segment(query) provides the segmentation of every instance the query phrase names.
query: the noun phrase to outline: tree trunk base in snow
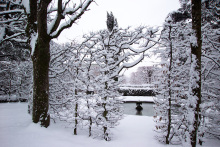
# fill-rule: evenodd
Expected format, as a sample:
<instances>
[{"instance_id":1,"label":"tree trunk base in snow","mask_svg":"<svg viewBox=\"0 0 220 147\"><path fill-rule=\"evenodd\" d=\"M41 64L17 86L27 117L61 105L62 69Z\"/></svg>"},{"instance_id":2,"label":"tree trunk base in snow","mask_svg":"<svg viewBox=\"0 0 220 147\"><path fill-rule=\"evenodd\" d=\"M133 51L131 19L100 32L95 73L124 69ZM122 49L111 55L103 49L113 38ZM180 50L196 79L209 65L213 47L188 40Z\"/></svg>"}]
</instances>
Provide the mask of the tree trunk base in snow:
<instances>
[{"instance_id":1,"label":"tree trunk base in snow","mask_svg":"<svg viewBox=\"0 0 220 147\"><path fill-rule=\"evenodd\" d=\"M33 82L33 107L32 118L34 123L36 123L40 122L42 127L48 127L50 123L50 117L48 113L49 103L49 79L48 75L50 58L49 45L50 40L49 42L47 39L43 38L44 39L39 39L36 44L36 46L34 54L32 57L33 65L33 77L34 75Z\"/></svg>"}]
</instances>

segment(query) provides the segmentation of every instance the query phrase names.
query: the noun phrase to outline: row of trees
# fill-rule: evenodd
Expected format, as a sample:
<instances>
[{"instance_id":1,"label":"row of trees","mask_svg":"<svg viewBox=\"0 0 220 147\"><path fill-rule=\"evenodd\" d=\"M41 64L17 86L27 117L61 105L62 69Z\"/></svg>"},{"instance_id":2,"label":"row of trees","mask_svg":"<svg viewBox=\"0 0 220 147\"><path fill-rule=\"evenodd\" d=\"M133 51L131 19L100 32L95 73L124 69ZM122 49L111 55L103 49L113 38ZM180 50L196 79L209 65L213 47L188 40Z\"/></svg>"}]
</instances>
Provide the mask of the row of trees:
<instances>
[{"instance_id":1,"label":"row of trees","mask_svg":"<svg viewBox=\"0 0 220 147\"><path fill-rule=\"evenodd\" d=\"M182 1L182 8L179 10L170 14L167 18L162 31L159 52L161 59L161 73L163 73L159 82L158 95L155 104L157 115L155 119L156 123L156 131L161 133L156 137L161 141L167 144L180 144L180 143L195 147L197 143L202 144L204 135L211 135L217 138L220 136L219 127L219 115L220 111L219 98L219 56L219 37L219 5L217 1L196 1L192 0L192 3L186 1Z\"/></svg>"},{"instance_id":2,"label":"row of trees","mask_svg":"<svg viewBox=\"0 0 220 147\"><path fill-rule=\"evenodd\" d=\"M52 51L50 74L50 114L55 121L58 117L61 121L65 121L73 125L75 135L77 135L77 131L80 125L88 128L89 136L101 137L107 141L111 139L111 133L110 129L118 124L118 121L122 118L123 114L121 103L123 102L119 99L118 88L120 82L119 78L119 74L122 69L132 67L139 63L144 57L144 52L154 46L157 41L155 34L157 29L143 27L139 27L133 30L129 28L123 29L119 28L116 20L112 13L107 14L107 26L108 30L102 30L98 32L94 32L84 36L84 41L81 43L73 43L70 45L66 46L61 49L58 47L54 53ZM130 63L130 59L134 56L140 56L134 61ZM136 48L132 48L135 43Z\"/></svg>"},{"instance_id":3,"label":"row of trees","mask_svg":"<svg viewBox=\"0 0 220 147\"><path fill-rule=\"evenodd\" d=\"M1 100L0 101L27 101L27 95L29 95L29 92L31 80L31 71L32 73L31 62L29 61L24 61L20 62L14 61L0 61L0 76L1 74L0 84L1 88L0 89Z\"/></svg>"},{"instance_id":4,"label":"row of trees","mask_svg":"<svg viewBox=\"0 0 220 147\"><path fill-rule=\"evenodd\" d=\"M19 100L23 101L27 100L26 94L27 95L28 95L30 87L31 79L31 74L32 70L31 63L29 57L29 52L24 48L27 48L25 44L21 43L9 42L5 42L0 45L0 93L1 97L0 101L19 101Z\"/></svg>"},{"instance_id":5,"label":"row of trees","mask_svg":"<svg viewBox=\"0 0 220 147\"><path fill-rule=\"evenodd\" d=\"M142 66L138 67L136 72L132 72L130 76L129 83L132 84L137 85L148 84L152 84L156 79L157 81L158 76L157 78L157 71L158 71L157 67L153 66Z\"/></svg>"},{"instance_id":6,"label":"row of trees","mask_svg":"<svg viewBox=\"0 0 220 147\"><path fill-rule=\"evenodd\" d=\"M30 110L34 123L40 122L41 126L48 127L50 123L50 115L54 122L58 118L71 124L74 128L74 133L76 136L78 127L82 124L88 127L89 136L95 136L95 134L106 140L110 140L111 136L110 128L114 127L122 117L121 106L121 101L118 97L119 74L122 69L132 67L139 63L145 57L145 51L155 46L158 42L157 38L155 34L158 30L153 28L141 27L134 29L129 28L123 29L119 28L116 20L112 13L107 15L107 26L108 30L103 30L93 33L84 36L84 41L80 43L74 42L70 45L60 46L50 41L59 36L62 31L72 26L88 9L93 0L88 0L80 1L72 5L71 1L60 0L56 1L49 0L41 1L9 1L5 10L0 13L1 18L0 23L1 27L0 42L2 45L8 41L13 44L13 42L28 43L33 65L33 89L31 93L34 96L29 101ZM156 129L163 135L158 135L159 140L167 144L171 144L189 143L192 147L196 146L197 141L202 145L204 135L208 134L219 138L219 86L219 17L219 7L217 1L211 0L200 1L192 0L192 4L187 0L182 0L182 7L179 11L171 13L166 20L160 40L160 48L158 51L161 56L162 61L161 66L161 80L156 84L161 86L158 89L158 96L155 102L157 114L156 121ZM13 64L3 61L2 64L1 74L9 77L11 84L13 80L18 81L18 85L23 83L21 79L10 78L11 74L7 72L14 68L13 74L24 69L26 64L22 64L22 69L19 65ZM4 52L0 57L7 58L12 55ZM135 61L131 62L132 57L137 57ZM27 73L32 69L28 67ZM31 82L31 76L28 76Z\"/></svg>"},{"instance_id":7,"label":"row of trees","mask_svg":"<svg viewBox=\"0 0 220 147\"><path fill-rule=\"evenodd\" d=\"M32 113L32 118L34 123L40 122L41 126L48 127L50 123L50 115L55 121L57 117L74 125L74 134L77 134L78 125L87 121L89 125L89 136L92 136L92 129L94 125L103 131L101 137L106 140L110 140L110 128L118 124L118 120L122 117L121 106L121 100L119 100L117 91L119 82L119 74L122 69L132 67L139 63L144 57L145 51L153 47L157 42L155 34L158 29L143 27L139 27L135 29L128 28L124 29L118 28L117 22L112 13L107 15L107 26L108 30L104 30L84 36L85 40L81 43L73 43L67 46L61 46L51 42L52 39L58 37L63 30L72 26L88 9L93 0L88 0L80 1L72 5L71 1L60 0L56 1L49 0L45 1L30 1L26 0L20 1L9 1L4 11L0 12L1 20L1 33L0 41L1 45L8 42L12 43L15 42L29 44L28 48L31 56L33 68L28 68L33 71L33 76L28 76L30 79L29 87L33 87L33 89L29 91L32 96L29 100L29 112ZM131 63L130 60L134 56L139 57ZM16 66L14 69L19 70ZM92 75L96 73L97 76Z\"/></svg>"}]
</instances>

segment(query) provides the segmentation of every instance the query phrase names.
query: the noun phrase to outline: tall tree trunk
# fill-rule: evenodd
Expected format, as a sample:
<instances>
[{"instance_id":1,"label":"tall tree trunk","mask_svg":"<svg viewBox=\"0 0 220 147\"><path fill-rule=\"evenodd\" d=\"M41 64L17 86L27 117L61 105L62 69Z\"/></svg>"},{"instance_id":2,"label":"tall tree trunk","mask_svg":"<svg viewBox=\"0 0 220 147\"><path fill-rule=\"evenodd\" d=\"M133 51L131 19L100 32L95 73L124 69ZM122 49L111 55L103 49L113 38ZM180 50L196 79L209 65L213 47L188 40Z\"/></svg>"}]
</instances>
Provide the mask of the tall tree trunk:
<instances>
[{"instance_id":1,"label":"tall tree trunk","mask_svg":"<svg viewBox=\"0 0 220 147\"><path fill-rule=\"evenodd\" d=\"M77 81L77 84L75 80L76 85L75 88L75 103L76 101L75 106L75 122L74 135L77 135L77 131L78 121L78 86L77 88L78 84L77 86L78 82ZM78 80L77 79L79 76L78 77L79 73L79 69L77 66L76 73L76 78L75 76L76 80ZM78 54L79 54L77 50L77 57L78 59Z\"/></svg>"},{"instance_id":2,"label":"tall tree trunk","mask_svg":"<svg viewBox=\"0 0 220 147\"><path fill-rule=\"evenodd\" d=\"M39 38L38 37L39 40L36 45L35 52L35 54L33 58L33 83L33 118L32 118L34 123L38 123L39 121L41 122L41 126L47 127L49 126L50 118L48 114L49 87L48 73L49 69L50 54L49 51L49 41L44 41L43 39Z\"/></svg>"},{"instance_id":3,"label":"tall tree trunk","mask_svg":"<svg viewBox=\"0 0 220 147\"><path fill-rule=\"evenodd\" d=\"M26 31L28 38L29 43L32 43L31 40L33 41L33 36L38 35L37 40L34 48L32 44L31 53L32 51L33 71L33 117L32 115L33 122L37 123L40 121L42 126L47 127L49 126L50 118L48 114L49 100L49 82L48 75L50 56L50 46L49 46L51 39L59 36L61 32L67 28L71 27L73 23L75 23L85 12L93 1L94 0L89 0L84 3L79 3L79 9L71 15L77 16L73 19L69 19L68 23L67 23L58 29L61 20L65 18L62 8L66 10L70 8L63 7L63 1L61 0L58 1L58 9L57 11L58 17L50 33L51 33L57 30L57 32L55 35L51 36L47 34L47 9L52 0L29 0L30 12L27 16L28 16L28 21ZM74 8L71 9L75 10Z\"/></svg>"},{"instance_id":4,"label":"tall tree trunk","mask_svg":"<svg viewBox=\"0 0 220 147\"><path fill-rule=\"evenodd\" d=\"M104 109L103 114L102 114L106 121L107 122L108 121L107 114L108 116L108 111L106 107L107 101L106 103L107 99L107 96L105 96L104 99L104 104L103 102L102 106ZM107 130L108 128L106 124L105 123L103 127L104 133L104 138L107 142L109 140L109 136ZM109 83L105 82L105 90L109 89L108 88L108 84ZM107 75L107 72L105 72L105 75Z\"/></svg>"},{"instance_id":5,"label":"tall tree trunk","mask_svg":"<svg viewBox=\"0 0 220 147\"><path fill-rule=\"evenodd\" d=\"M49 45L51 40L47 33L47 8L50 1L40 1L40 3L37 10L37 19L38 25L37 23L38 36L37 41L35 45L34 53L32 57L33 65L33 111L32 118L34 123L36 123L41 122L41 126L48 127L50 123L50 117L48 113L49 101L49 80L48 76L50 57L50 47Z\"/></svg>"},{"instance_id":6,"label":"tall tree trunk","mask_svg":"<svg viewBox=\"0 0 220 147\"><path fill-rule=\"evenodd\" d=\"M86 93L87 99L87 106L88 110L90 110L90 106L89 102L88 97L91 97L92 93L93 92L89 91L89 85L87 85L87 89ZM92 123L93 125L91 114L89 116L89 137L92 136ZM90 81L90 77L88 75L88 81ZM91 65L90 64L90 66L91 66Z\"/></svg>"},{"instance_id":7,"label":"tall tree trunk","mask_svg":"<svg viewBox=\"0 0 220 147\"><path fill-rule=\"evenodd\" d=\"M76 95L78 95L77 91L77 87L76 86L75 93L76 100L75 109L75 122L74 135L77 135L77 130L78 122L77 118L78 120L78 96ZM78 75L78 71L77 69L77 73Z\"/></svg>"},{"instance_id":8,"label":"tall tree trunk","mask_svg":"<svg viewBox=\"0 0 220 147\"><path fill-rule=\"evenodd\" d=\"M197 87L193 87L192 91L194 96L198 97L197 98L196 109L195 107L194 114L194 118L193 129L190 136L191 142L192 147L196 147L197 141L197 135L200 124L201 114L200 115L201 109L200 111L201 97L201 47L202 43L201 36L201 0L192 0L192 28L194 31L196 35L197 43L197 45L191 45L191 50L192 56L195 56L196 58L196 65L195 70L199 75L199 80L197 81L196 82L198 86Z\"/></svg>"},{"instance_id":9,"label":"tall tree trunk","mask_svg":"<svg viewBox=\"0 0 220 147\"><path fill-rule=\"evenodd\" d=\"M171 31L172 27L171 29L172 26L170 24L169 29L169 36L168 36L170 43L170 47L169 45L170 51L170 62L169 69L168 80L169 96L168 100L169 104L167 105L169 105L168 110L168 125L166 139L166 144L169 144L170 142L170 137L171 123L172 119L171 121L171 99L172 95L171 82L171 75L172 65L173 67L172 63L173 57L172 50Z\"/></svg>"}]
</instances>

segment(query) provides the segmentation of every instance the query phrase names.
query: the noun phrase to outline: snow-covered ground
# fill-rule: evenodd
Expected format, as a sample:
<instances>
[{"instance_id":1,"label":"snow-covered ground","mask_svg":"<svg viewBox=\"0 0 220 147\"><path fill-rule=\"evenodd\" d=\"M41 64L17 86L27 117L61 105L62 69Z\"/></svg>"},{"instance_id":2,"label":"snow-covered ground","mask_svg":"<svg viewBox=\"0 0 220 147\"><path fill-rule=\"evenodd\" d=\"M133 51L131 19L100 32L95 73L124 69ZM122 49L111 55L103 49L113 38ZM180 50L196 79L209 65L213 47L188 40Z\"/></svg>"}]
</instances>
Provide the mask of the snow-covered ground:
<instances>
[{"instance_id":1,"label":"snow-covered ground","mask_svg":"<svg viewBox=\"0 0 220 147\"><path fill-rule=\"evenodd\" d=\"M82 133L76 136L73 135L73 129L69 128L66 128L59 124L51 124L51 126L46 129L41 127L37 124L33 124L31 120L31 116L27 112L27 103L0 103L0 146L3 147L144 147L148 146L153 147L169 147L166 145L160 144L154 138L155 132L153 131L154 127L153 117L142 116L128 115L121 121L120 125L113 129L114 138L109 142L102 140L90 138ZM220 147L220 141L214 140L209 140L203 145L206 147ZM179 146L170 145L170 147L177 147Z\"/></svg>"},{"instance_id":2,"label":"snow-covered ground","mask_svg":"<svg viewBox=\"0 0 220 147\"><path fill-rule=\"evenodd\" d=\"M123 101L126 102L140 101L145 102L150 102L150 103L154 102L154 98L156 97L153 96L121 96L120 99L121 97Z\"/></svg>"}]
</instances>

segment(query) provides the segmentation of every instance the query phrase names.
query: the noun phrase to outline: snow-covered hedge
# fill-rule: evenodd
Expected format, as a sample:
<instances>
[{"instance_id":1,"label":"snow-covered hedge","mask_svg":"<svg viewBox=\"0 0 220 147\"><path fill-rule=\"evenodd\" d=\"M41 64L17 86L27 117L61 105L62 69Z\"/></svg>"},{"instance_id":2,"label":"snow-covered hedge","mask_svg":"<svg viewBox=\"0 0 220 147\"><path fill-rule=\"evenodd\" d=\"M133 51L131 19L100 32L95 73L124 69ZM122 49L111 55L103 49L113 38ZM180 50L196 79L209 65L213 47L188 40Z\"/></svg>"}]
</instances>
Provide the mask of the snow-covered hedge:
<instances>
[{"instance_id":1,"label":"snow-covered hedge","mask_svg":"<svg viewBox=\"0 0 220 147\"><path fill-rule=\"evenodd\" d=\"M120 87L119 92L123 94L123 96L155 96L155 91L153 89L149 89L137 88L121 88Z\"/></svg>"},{"instance_id":2,"label":"snow-covered hedge","mask_svg":"<svg viewBox=\"0 0 220 147\"><path fill-rule=\"evenodd\" d=\"M27 98L20 98L15 95L10 95L12 96L6 95L0 95L0 103L9 102L20 102L18 101L23 102L27 102Z\"/></svg>"}]
</instances>

